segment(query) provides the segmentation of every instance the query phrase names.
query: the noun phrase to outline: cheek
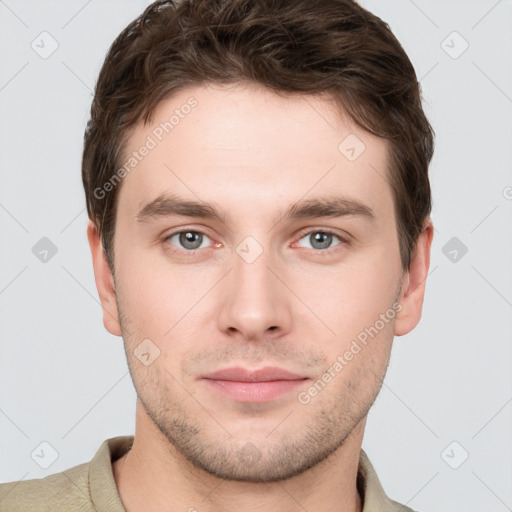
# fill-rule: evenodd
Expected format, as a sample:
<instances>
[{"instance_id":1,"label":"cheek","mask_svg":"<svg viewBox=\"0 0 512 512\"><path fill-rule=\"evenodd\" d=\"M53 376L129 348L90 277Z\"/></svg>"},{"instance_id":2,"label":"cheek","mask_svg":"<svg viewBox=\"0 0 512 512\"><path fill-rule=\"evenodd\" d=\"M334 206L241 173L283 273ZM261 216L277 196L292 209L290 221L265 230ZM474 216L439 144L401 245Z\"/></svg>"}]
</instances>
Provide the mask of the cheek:
<instances>
[{"instance_id":1,"label":"cheek","mask_svg":"<svg viewBox=\"0 0 512 512\"><path fill-rule=\"evenodd\" d=\"M210 281L205 270L193 265L172 265L162 257L156 258L149 252L135 250L119 257L116 272L117 291L124 322L130 332L136 333L136 338L150 338L161 346L167 340L185 327L190 322L191 314L205 292L206 283Z\"/></svg>"},{"instance_id":2,"label":"cheek","mask_svg":"<svg viewBox=\"0 0 512 512\"><path fill-rule=\"evenodd\" d=\"M294 291L319 318L334 331L337 340L343 344L357 335L361 330L374 324L392 305L398 293L400 274L399 260L392 260L385 250L375 250L374 254L368 254L360 258L354 258L353 263L341 263L338 268L296 269L290 271L287 279L294 284Z\"/></svg>"}]
</instances>

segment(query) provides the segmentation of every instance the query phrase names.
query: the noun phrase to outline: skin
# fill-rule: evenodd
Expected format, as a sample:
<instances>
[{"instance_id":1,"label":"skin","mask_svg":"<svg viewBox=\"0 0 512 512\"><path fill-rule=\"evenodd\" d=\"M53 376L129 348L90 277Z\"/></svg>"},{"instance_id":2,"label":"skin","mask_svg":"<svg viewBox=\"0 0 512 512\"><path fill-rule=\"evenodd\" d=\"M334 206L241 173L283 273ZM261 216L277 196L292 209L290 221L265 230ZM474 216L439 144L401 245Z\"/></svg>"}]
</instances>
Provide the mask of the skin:
<instances>
[{"instance_id":1,"label":"skin","mask_svg":"<svg viewBox=\"0 0 512 512\"><path fill-rule=\"evenodd\" d=\"M394 336L409 333L420 321L433 233L432 222L428 219L415 247L409 272L402 272L391 188L385 179L388 154L387 142L361 129L324 96L279 95L253 83L228 86L191 87L160 103L149 126L137 125L128 138L127 155L141 147L155 128L193 95L199 104L123 179L119 193L114 244L115 280L109 268L93 221L87 226L96 281L104 313L104 324L110 333L123 337L130 371L138 395L134 447L113 465L114 475L126 511L210 511L361 511L363 506L355 483L367 414L379 391L386 371ZM211 389L202 378L206 373L234 365L252 369L275 365L309 378L295 390L262 403L250 403L229 398ZM370 207L376 216L373 222L361 215L282 220L282 212L294 202L341 193ZM226 215L224 220L177 216L163 216L137 221L139 210L165 192L213 204ZM307 405L299 402L297 393L307 391L349 347L355 337L396 303L402 308ZM337 148L349 134L355 134L367 147L355 161L349 161ZM133 354L142 340L150 338L161 354L147 366ZM250 264L236 250L247 236L252 236L264 251ZM191 255L189 246L173 234L180 230L204 233L200 248ZM320 247L314 236L325 228L337 234Z\"/></svg>"}]
</instances>

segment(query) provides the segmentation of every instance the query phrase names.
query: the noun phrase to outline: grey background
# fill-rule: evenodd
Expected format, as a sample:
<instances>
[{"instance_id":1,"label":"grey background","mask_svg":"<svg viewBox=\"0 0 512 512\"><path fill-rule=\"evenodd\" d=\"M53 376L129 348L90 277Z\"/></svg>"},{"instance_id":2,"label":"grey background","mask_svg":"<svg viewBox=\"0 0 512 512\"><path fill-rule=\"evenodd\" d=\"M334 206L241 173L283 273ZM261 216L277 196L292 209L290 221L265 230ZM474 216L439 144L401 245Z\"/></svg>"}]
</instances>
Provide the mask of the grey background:
<instances>
[{"instance_id":1,"label":"grey background","mask_svg":"<svg viewBox=\"0 0 512 512\"><path fill-rule=\"evenodd\" d=\"M512 2L508 0L451 1L431 0L365 0L362 4L387 21L408 53L421 80L426 110L437 135L436 152L431 170L435 233L422 322L411 334L397 338L385 384L369 416L364 445L389 496L418 510L512 511L512 324L512 65ZM42 477L90 460L105 438L134 433L135 396L120 339L104 331L85 232L86 214L80 175L82 139L95 80L107 49L120 30L150 3L142 0L86 0L50 1L6 0L0 6L0 482ZM31 250L45 236L58 248L42 263ZM51 49L52 39L59 43L56 52L44 59L37 53Z\"/></svg>"}]
</instances>

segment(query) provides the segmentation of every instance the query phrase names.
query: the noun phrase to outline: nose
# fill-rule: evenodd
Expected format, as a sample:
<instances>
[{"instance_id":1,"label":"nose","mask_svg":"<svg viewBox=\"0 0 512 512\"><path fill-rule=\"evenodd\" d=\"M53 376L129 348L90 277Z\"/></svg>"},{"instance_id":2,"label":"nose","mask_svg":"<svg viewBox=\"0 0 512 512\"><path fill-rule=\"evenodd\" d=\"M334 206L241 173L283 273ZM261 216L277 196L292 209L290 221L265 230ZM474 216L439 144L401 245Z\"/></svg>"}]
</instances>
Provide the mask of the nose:
<instances>
[{"instance_id":1,"label":"nose","mask_svg":"<svg viewBox=\"0 0 512 512\"><path fill-rule=\"evenodd\" d=\"M255 342L278 337L290 331L292 319L291 308L291 294L284 283L286 279L276 262L264 251L255 261L249 262L235 252L233 256L233 268L223 281L223 285L219 292L220 309L218 320L221 331L241 341L251 341Z\"/></svg>"}]
</instances>

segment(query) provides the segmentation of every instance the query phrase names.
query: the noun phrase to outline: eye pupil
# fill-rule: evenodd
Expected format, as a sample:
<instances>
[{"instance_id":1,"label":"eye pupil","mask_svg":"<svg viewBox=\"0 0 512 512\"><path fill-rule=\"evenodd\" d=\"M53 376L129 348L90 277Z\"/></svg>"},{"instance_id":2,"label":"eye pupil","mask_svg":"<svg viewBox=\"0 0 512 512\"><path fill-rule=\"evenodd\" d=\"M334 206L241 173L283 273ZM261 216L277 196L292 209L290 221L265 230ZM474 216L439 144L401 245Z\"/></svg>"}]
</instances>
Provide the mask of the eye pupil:
<instances>
[{"instance_id":1,"label":"eye pupil","mask_svg":"<svg viewBox=\"0 0 512 512\"><path fill-rule=\"evenodd\" d=\"M328 233L320 232L318 232L312 235L311 234L312 246L316 249L323 249L328 248L331 244L333 235ZM318 241L319 245L317 243Z\"/></svg>"},{"instance_id":2,"label":"eye pupil","mask_svg":"<svg viewBox=\"0 0 512 512\"><path fill-rule=\"evenodd\" d=\"M182 246L188 249L193 250L199 248L202 242L202 234L194 232L182 232L179 237L179 241Z\"/></svg>"}]
</instances>

